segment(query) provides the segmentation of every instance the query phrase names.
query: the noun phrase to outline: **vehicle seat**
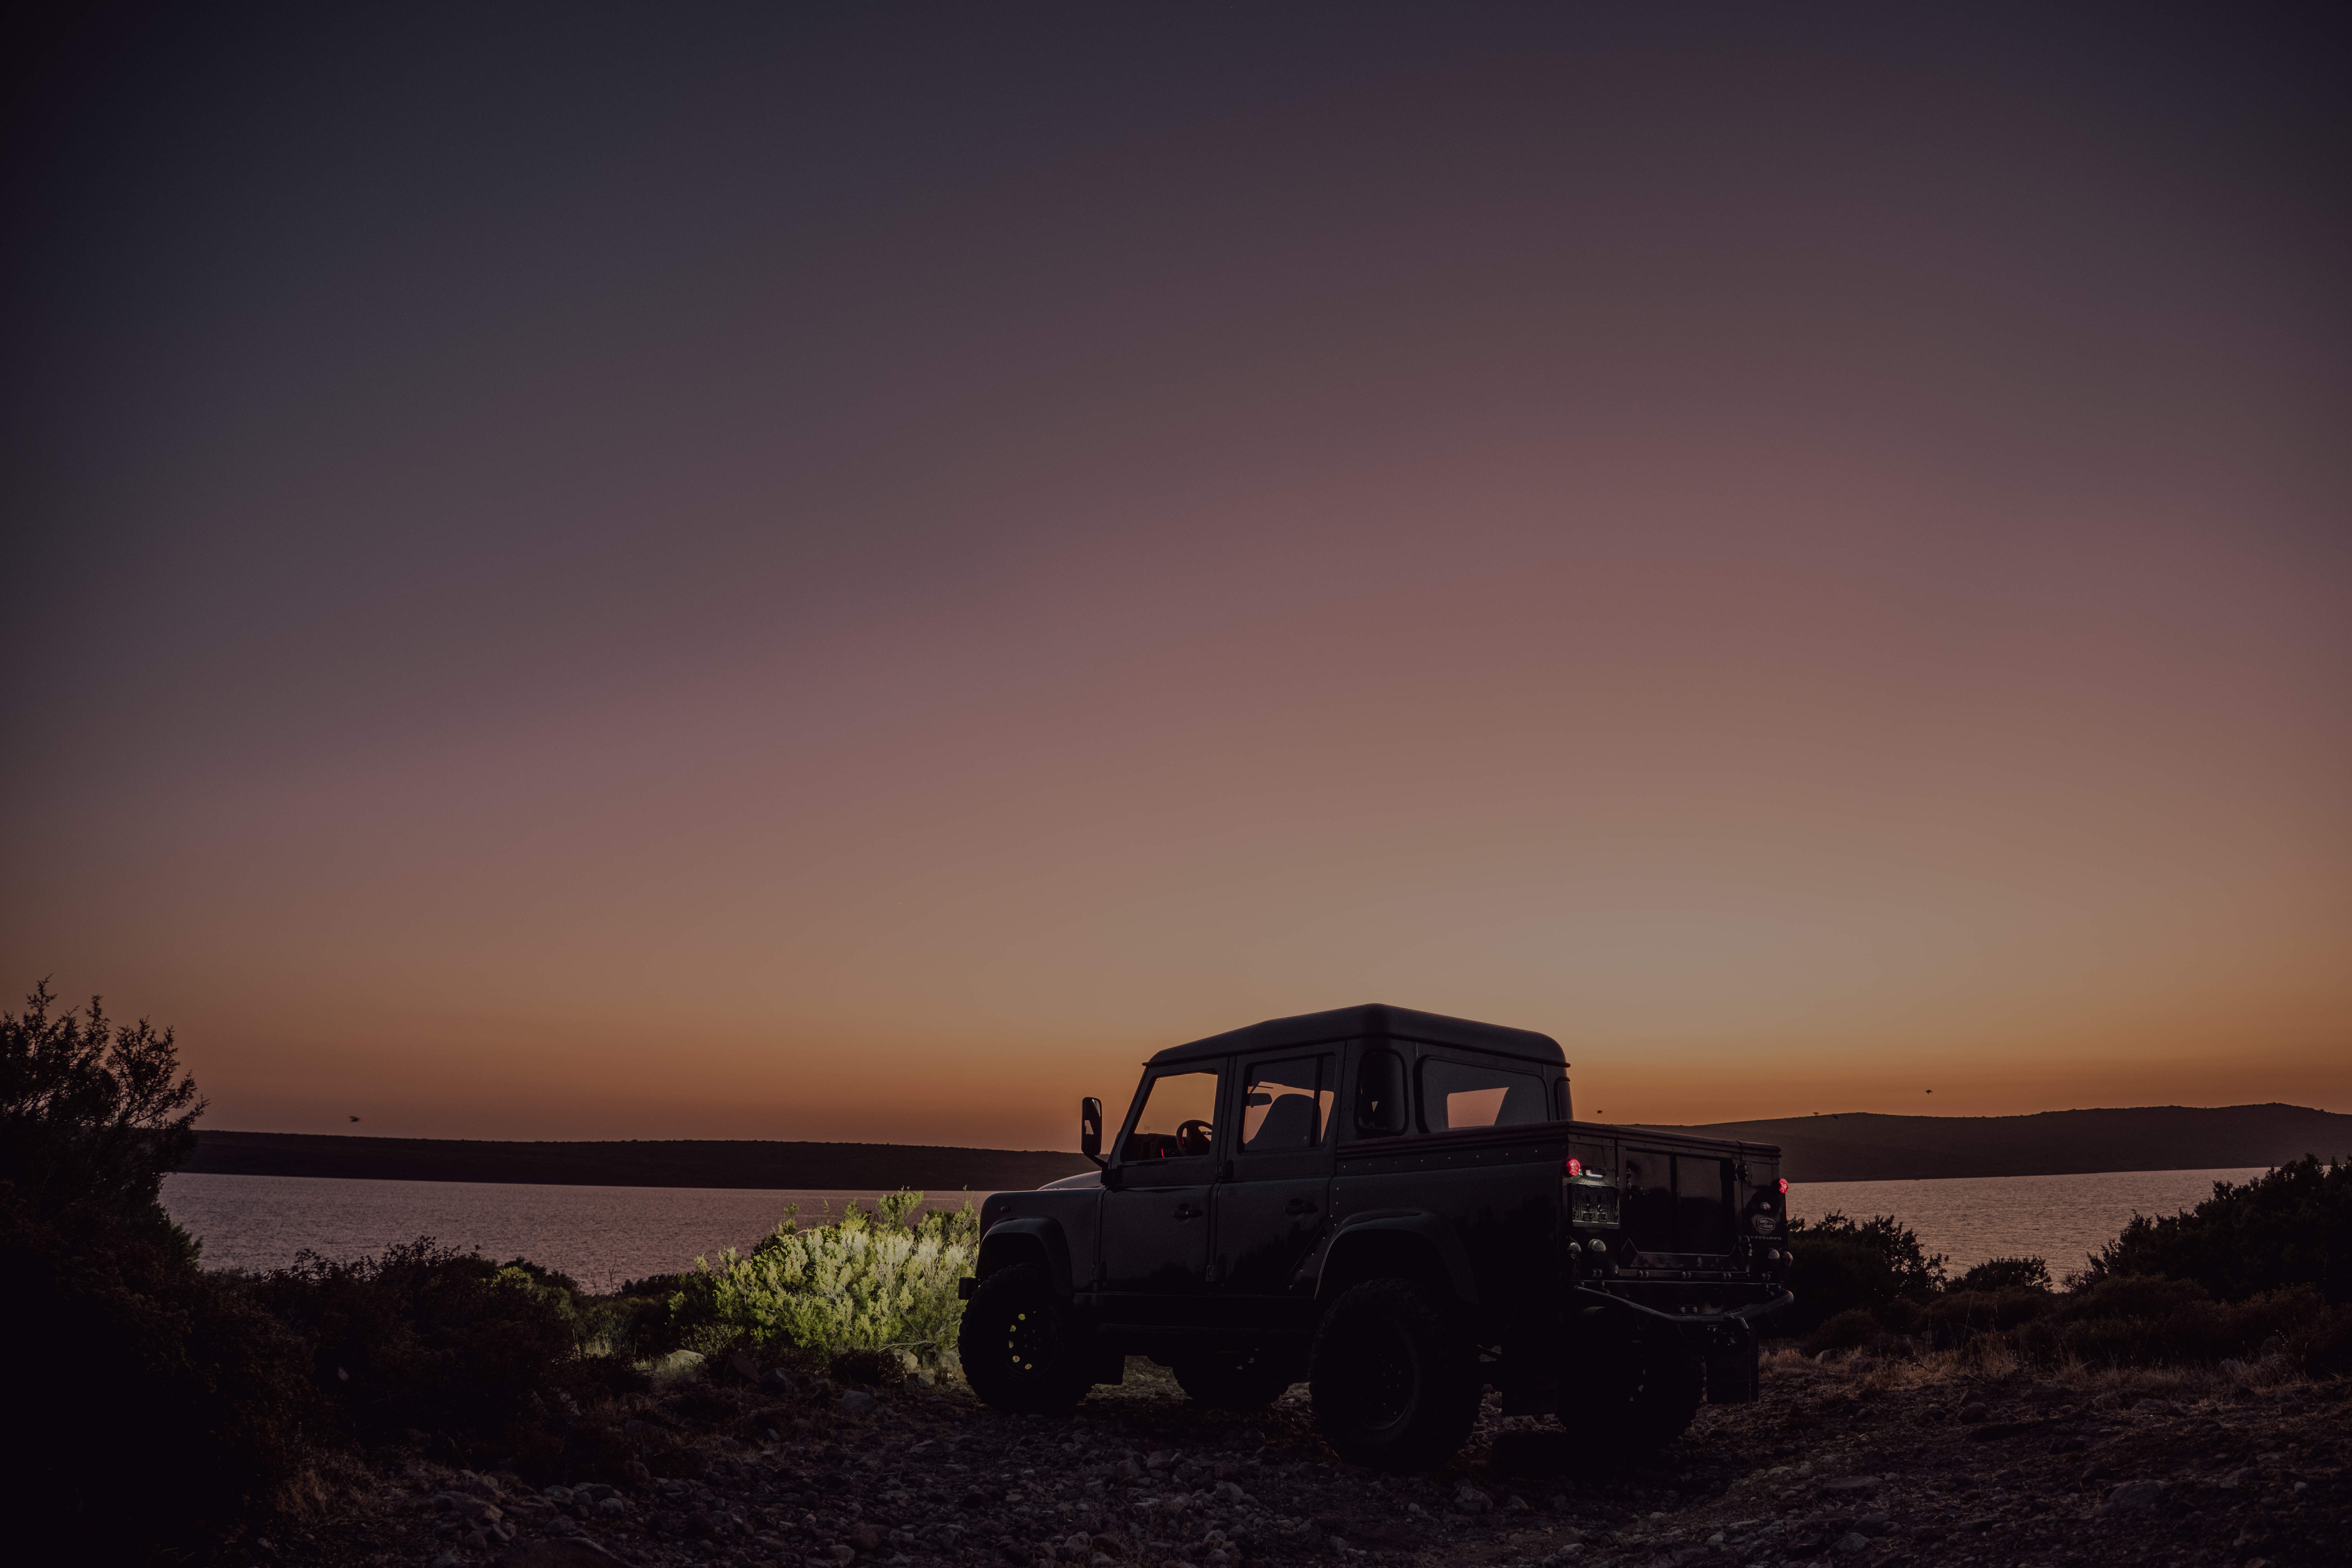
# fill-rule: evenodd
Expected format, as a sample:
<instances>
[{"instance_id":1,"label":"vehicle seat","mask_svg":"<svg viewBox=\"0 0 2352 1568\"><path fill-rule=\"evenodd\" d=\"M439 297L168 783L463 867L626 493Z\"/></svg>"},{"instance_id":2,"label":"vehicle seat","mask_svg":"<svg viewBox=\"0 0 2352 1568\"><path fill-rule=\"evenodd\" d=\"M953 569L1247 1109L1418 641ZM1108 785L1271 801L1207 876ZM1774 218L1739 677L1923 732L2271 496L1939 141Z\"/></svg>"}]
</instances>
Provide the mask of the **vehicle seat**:
<instances>
[{"instance_id":1,"label":"vehicle seat","mask_svg":"<svg viewBox=\"0 0 2352 1568\"><path fill-rule=\"evenodd\" d=\"M1317 1107L1314 1099L1305 1094L1285 1094L1276 1099L1255 1133L1244 1146L1246 1152L1270 1152L1305 1151L1314 1148L1317 1139Z\"/></svg>"}]
</instances>

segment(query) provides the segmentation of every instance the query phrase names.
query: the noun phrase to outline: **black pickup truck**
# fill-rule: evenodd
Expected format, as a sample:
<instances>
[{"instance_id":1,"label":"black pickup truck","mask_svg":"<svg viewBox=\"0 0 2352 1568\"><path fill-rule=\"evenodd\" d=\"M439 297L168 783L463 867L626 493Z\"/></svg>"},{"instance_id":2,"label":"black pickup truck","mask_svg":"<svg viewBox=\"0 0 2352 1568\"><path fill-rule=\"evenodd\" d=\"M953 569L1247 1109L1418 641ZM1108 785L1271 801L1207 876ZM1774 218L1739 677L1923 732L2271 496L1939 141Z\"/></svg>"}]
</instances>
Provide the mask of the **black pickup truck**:
<instances>
[{"instance_id":1,"label":"black pickup truck","mask_svg":"<svg viewBox=\"0 0 2352 1568\"><path fill-rule=\"evenodd\" d=\"M1129 1353L1168 1364L1189 1396L1224 1409L1255 1409L1307 1380L1318 1428L1345 1459L1391 1469L1422 1469L1446 1460L1466 1438L1486 1384L1499 1388L1505 1412L1600 1422L1612 1445L1654 1448L1682 1433L1701 1401L1748 1402L1758 1394L1756 1319L1790 1302L1778 1148L1575 1121L1562 1048L1543 1035L1378 1005L1268 1021L1154 1054L1107 1158L1100 1101L1082 1102L1082 1146L1102 1169L1034 1192L993 1194L984 1201L976 1275L965 1280L960 1361L974 1393L997 1407L1034 1413L1066 1408L1095 1384L1118 1382Z\"/></svg>"}]
</instances>

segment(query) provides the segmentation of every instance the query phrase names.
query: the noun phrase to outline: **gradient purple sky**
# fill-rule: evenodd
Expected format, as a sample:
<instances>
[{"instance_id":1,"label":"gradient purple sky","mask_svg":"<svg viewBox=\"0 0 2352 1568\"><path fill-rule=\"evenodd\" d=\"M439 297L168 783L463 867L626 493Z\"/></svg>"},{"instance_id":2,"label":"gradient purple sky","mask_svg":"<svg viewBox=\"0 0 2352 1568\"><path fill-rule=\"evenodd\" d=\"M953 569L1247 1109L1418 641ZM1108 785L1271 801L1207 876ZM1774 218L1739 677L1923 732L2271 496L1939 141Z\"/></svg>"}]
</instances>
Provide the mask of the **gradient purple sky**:
<instances>
[{"instance_id":1,"label":"gradient purple sky","mask_svg":"<svg viewBox=\"0 0 2352 1568\"><path fill-rule=\"evenodd\" d=\"M1146 1050L1262 1017L1375 999L1549 1031L1569 1047L1581 1109L1619 1120L2282 1100L2352 1109L2352 118L2343 34L2235 12L1916 16L1868 7L1412 9L707 7L218 12L20 33L10 128L5 455L11 555L0 978L174 1024L221 1127L471 1136L752 1136L1073 1146L1077 1094L1123 1099Z\"/></svg>"}]
</instances>

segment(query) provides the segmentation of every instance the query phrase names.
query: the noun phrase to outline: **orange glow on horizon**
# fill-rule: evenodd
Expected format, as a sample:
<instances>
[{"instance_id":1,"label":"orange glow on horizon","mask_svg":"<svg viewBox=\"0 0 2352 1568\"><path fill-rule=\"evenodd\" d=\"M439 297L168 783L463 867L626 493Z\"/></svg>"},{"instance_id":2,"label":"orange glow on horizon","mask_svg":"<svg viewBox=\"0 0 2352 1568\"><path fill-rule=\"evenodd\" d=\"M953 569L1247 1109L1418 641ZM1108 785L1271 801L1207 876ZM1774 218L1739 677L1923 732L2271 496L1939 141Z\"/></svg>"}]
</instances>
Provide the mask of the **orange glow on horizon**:
<instances>
[{"instance_id":1,"label":"orange glow on horizon","mask_svg":"<svg viewBox=\"0 0 2352 1568\"><path fill-rule=\"evenodd\" d=\"M2338 60L2274 17L2066 17L1499 15L1207 17L1126 8L1052 28L782 9L572 17L559 52L520 14L279 27L212 17L156 59L93 44L27 108L5 441L20 593L1 627L14 765L0 774L0 1002L38 983L175 1027L219 1128L492 1138L766 1137L1074 1149L1080 1095L1122 1104L1150 1050L1267 1017L1375 1000L1549 1032L1568 1048L1580 1104L1622 1121L2280 1100L2352 1111L2352 246Z\"/></svg>"}]
</instances>

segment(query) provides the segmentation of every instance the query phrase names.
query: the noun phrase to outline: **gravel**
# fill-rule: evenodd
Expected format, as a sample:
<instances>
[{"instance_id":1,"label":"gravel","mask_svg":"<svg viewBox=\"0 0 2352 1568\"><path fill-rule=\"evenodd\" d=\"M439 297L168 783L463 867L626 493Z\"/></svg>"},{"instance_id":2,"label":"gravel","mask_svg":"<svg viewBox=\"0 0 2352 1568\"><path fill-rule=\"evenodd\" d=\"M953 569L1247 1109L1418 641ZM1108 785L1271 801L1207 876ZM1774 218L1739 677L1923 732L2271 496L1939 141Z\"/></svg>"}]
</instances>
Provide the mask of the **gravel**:
<instances>
[{"instance_id":1,"label":"gravel","mask_svg":"<svg viewBox=\"0 0 2352 1568\"><path fill-rule=\"evenodd\" d=\"M1626 1459L1602 1429L1486 1413L1465 1454L1429 1476L1387 1477L1341 1465L1313 1435L1303 1387L1249 1416L1201 1410L1147 1362L1063 1418L1007 1416L981 1406L959 1385L855 1388L804 1375L681 1387L583 1415L577 1438L596 1474L537 1478L448 1467L415 1449L371 1455L378 1483L309 1528L300 1560L335 1565L545 1568L616 1562L652 1568L1265 1568L1484 1564L1497 1568L1984 1561L2122 1564L2147 1558L2294 1566L2335 1562L2352 1516L2342 1477L2352 1413L2343 1383L2257 1390L2174 1388L2163 1399L2099 1400L2099 1386L1979 1378L1774 1357L1757 1405L1706 1407L1690 1435L1652 1458ZM1964 1413L1985 1409L2022 1430L1988 1444Z\"/></svg>"}]
</instances>

